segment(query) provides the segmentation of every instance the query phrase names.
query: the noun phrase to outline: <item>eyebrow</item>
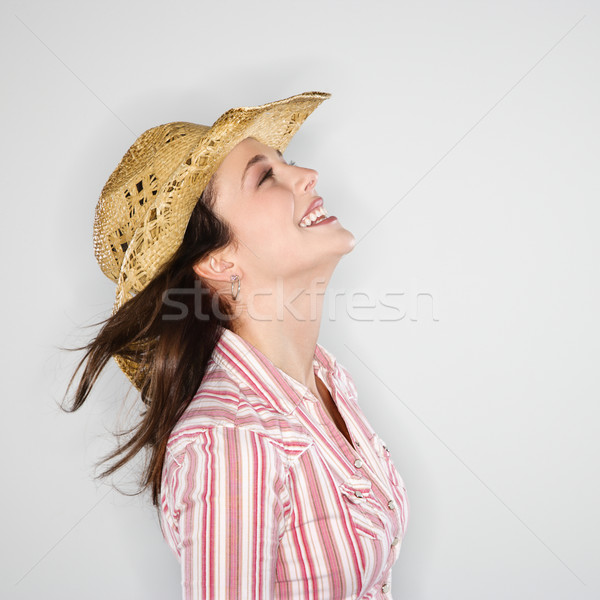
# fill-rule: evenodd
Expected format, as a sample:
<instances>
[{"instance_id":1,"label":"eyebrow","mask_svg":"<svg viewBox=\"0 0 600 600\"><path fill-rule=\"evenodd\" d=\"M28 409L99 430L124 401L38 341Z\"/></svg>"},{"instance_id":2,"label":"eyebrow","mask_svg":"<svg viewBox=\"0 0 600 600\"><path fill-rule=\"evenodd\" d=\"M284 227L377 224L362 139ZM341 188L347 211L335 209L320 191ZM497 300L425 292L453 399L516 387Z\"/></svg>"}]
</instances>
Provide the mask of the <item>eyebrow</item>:
<instances>
[{"instance_id":1,"label":"eyebrow","mask_svg":"<svg viewBox=\"0 0 600 600\"><path fill-rule=\"evenodd\" d=\"M241 179L241 187L243 187L245 178L250 168L255 164L259 162L268 160L268 157L262 154L257 154L250 159L247 163L244 169ZM283 155L279 149L276 149L278 156L283 159Z\"/></svg>"}]
</instances>

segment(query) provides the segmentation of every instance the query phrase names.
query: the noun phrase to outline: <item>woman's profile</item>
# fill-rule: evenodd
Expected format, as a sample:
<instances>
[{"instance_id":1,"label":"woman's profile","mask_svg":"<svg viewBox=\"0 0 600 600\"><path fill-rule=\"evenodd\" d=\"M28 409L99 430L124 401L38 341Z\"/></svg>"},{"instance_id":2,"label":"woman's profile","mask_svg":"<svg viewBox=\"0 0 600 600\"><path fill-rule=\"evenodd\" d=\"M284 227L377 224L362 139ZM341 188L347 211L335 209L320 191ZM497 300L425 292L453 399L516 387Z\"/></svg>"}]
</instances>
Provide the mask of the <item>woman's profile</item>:
<instances>
[{"instance_id":1,"label":"woman's profile","mask_svg":"<svg viewBox=\"0 0 600 600\"><path fill-rule=\"evenodd\" d=\"M159 515L163 536L181 563L182 594L185 599L391 598L391 571L407 528L409 506L405 487L385 445L364 417L350 373L318 340L325 289L340 259L354 248L355 241L317 193L317 171L287 162L282 153L300 126L329 94L308 92L259 106L230 109L209 127L187 122L166 123L147 130L133 143L105 184L94 217L94 252L102 270L117 285L115 306L77 366L83 370L68 410L76 410L84 403L104 366L113 358L139 392L143 410L137 426L111 456L105 474L113 473L142 451L148 456L140 487L149 490Z\"/></svg>"}]
</instances>

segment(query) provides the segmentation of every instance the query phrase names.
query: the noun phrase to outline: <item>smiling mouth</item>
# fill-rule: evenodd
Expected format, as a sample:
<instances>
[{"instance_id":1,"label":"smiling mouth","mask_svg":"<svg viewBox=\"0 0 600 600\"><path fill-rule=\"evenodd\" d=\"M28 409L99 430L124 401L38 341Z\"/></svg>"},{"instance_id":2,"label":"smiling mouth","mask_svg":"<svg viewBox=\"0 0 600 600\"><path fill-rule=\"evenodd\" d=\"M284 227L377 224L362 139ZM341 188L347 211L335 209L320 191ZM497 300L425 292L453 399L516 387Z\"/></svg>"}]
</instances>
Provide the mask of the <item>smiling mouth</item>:
<instances>
[{"instance_id":1,"label":"smiling mouth","mask_svg":"<svg viewBox=\"0 0 600 600\"><path fill-rule=\"evenodd\" d=\"M325 219L328 218L328 214L323 205L322 205L315 209L303 218L300 223L299 226L304 228L309 227L315 224L320 222Z\"/></svg>"}]
</instances>

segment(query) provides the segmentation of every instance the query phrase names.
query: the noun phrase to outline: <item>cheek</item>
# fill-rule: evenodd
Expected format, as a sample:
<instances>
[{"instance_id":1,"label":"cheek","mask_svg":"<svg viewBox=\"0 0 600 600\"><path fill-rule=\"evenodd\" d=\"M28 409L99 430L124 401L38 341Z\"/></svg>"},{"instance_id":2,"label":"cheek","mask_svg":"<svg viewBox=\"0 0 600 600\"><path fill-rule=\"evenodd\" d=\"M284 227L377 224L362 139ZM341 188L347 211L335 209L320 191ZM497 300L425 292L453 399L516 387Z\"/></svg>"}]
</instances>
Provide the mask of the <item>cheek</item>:
<instances>
[{"instance_id":1,"label":"cheek","mask_svg":"<svg viewBox=\"0 0 600 600\"><path fill-rule=\"evenodd\" d=\"M294 223L292 209L279 203L274 208L262 211L246 210L237 212L232 223L235 231L243 242L251 248L255 247L265 249L270 248L279 251L289 245L292 241L289 237L295 235L297 228Z\"/></svg>"}]
</instances>

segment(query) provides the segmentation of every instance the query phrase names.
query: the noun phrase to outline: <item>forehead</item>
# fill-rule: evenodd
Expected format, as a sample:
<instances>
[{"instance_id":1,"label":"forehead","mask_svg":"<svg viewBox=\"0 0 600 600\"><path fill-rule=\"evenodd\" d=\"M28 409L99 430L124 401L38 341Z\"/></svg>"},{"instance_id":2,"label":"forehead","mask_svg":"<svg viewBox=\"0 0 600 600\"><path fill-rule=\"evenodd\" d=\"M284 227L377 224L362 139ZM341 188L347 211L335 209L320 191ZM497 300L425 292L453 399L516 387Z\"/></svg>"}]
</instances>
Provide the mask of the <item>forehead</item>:
<instances>
[{"instance_id":1,"label":"forehead","mask_svg":"<svg viewBox=\"0 0 600 600\"><path fill-rule=\"evenodd\" d=\"M241 169L243 170L250 159L257 155L263 155L269 158L274 158L281 157L282 153L278 150L260 142L254 138L248 137L236 145L229 153L222 162L217 172L223 172Z\"/></svg>"}]
</instances>

